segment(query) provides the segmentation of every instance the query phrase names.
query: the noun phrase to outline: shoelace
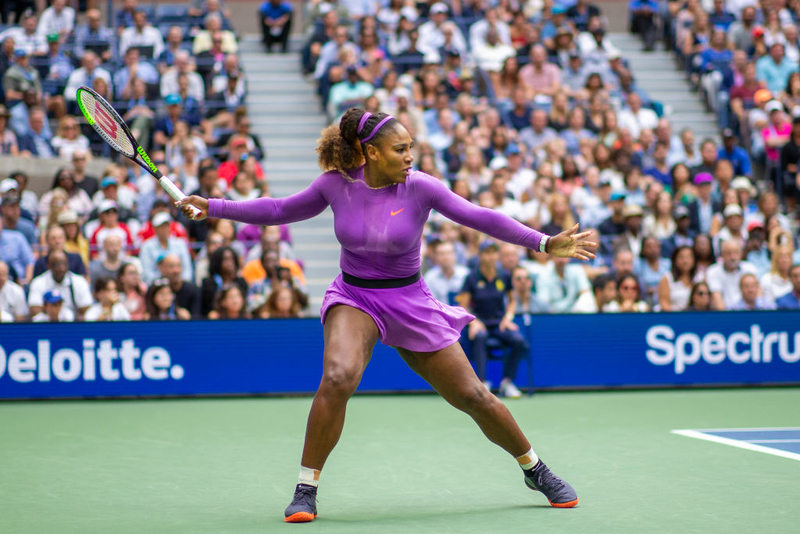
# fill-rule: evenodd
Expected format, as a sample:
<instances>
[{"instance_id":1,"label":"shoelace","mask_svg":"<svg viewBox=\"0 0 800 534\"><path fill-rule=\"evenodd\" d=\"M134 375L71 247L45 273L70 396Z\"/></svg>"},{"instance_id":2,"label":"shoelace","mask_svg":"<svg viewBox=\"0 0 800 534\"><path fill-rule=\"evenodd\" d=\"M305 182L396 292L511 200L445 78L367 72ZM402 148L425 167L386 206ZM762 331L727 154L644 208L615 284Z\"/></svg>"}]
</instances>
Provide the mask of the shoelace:
<instances>
[{"instance_id":1,"label":"shoelace","mask_svg":"<svg viewBox=\"0 0 800 534\"><path fill-rule=\"evenodd\" d=\"M304 486L298 486L296 489L293 500L291 504L293 505L297 504L306 503L310 501L313 502L316 500L316 488Z\"/></svg>"},{"instance_id":2,"label":"shoelace","mask_svg":"<svg viewBox=\"0 0 800 534\"><path fill-rule=\"evenodd\" d=\"M565 482L548 469L544 469L539 473L537 473L536 479L537 485L543 489L547 489L555 492L559 491L565 487Z\"/></svg>"}]
</instances>

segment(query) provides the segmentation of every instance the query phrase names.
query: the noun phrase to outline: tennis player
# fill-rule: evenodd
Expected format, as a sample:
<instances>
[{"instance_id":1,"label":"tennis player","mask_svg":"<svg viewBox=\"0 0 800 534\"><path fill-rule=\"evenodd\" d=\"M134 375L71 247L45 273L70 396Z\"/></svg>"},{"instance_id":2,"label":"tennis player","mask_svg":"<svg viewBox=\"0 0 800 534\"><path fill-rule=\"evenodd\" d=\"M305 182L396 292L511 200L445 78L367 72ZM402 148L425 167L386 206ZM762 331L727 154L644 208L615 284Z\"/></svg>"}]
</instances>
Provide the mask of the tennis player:
<instances>
[{"instance_id":1,"label":"tennis player","mask_svg":"<svg viewBox=\"0 0 800 534\"><path fill-rule=\"evenodd\" d=\"M328 288L320 311L324 332L323 376L310 410L298 482L293 500L285 512L285 522L308 522L316 518L316 493L321 470L340 437L343 427L347 402L359 384L377 340L396 349L407 364L453 406L471 416L486 436L516 458L524 473L524 481L529 488L542 492L553 507L570 508L578 504L576 492L569 484L554 474L540 459L504 404L484 388L458 342L462 328L475 318L462 308L443 305L432 296L420 275L420 245L423 228L431 208L456 222L503 240L557 256L589 260L596 245L586 240L589 232L577 233L578 226L549 237L497 212L474 205L450 191L441 181L412 168L412 139L401 123L385 113L372 114L357 107L346 112L339 124L326 127L317 146L320 167L325 171L307 189L286 198L233 201L192 196L176 204L190 217L189 204L201 210L195 220L213 216L258 225L279 225L312 218L331 205L336 236L342 247L340 262L342 272Z\"/></svg>"}]
</instances>

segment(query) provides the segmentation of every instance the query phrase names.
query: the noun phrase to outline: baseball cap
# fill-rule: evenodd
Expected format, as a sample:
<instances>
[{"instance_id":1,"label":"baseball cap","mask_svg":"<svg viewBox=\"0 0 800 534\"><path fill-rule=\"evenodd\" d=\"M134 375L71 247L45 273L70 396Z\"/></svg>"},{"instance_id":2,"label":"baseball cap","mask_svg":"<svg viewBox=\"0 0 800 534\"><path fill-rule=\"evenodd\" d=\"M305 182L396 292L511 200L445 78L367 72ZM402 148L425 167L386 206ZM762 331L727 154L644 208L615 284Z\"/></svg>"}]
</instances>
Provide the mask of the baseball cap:
<instances>
[{"instance_id":1,"label":"baseball cap","mask_svg":"<svg viewBox=\"0 0 800 534\"><path fill-rule=\"evenodd\" d=\"M432 5L429 12L431 14L443 13L447 13L448 12L448 8L446 4L442 2L438 2Z\"/></svg>"},{"instance_id":2,"label":"baseball cap","mask_svg":"<svg viewBox=\"0 0 800 534\"><path fill-rule=\"evenodd\" d=\"M494 248L495 250L499 250L499 247L497 243L491 240L484 240L479 246L479 252L483 252L489 249L490 248Z\"/></svg>"},{"instance_id":3,"label":"baseball cap","mask_svg":"<svg viewBox=\"0 0 800 534\"><path fill-rule=\"evenodd\" d=\"M714 179L710 173L698 173L694 179L695 184L698 185L708 183L712 183Z\"/></svg>"},{"instance_id":4,"label":"baseball cap","mask_svg":"<svg viewBox=\"0 0 800 534\"><path fill-rule=\"evenodd\" d=\"M642 207L637 204L629 204L624 207L623 211L623 215L625 218L634 217L640 217L644 215Z\"/></svg>"},{"instance_id":5,"label":"baseball cap","mask_svg":"<svg viewBox=\"0 0 800 534\"><path fill-rule=\"evenodd\" d=\"M783 106L779 101L775 100L770 100L765 106L765 112L766 110L769 114L770 113L774 111L783 111Z\"/></svg>"},{"instance_id":6,"label":"baseball cap","mask_svg":"<svg viewBox=\"0 0 800 534\"><path fill-rule=\"evenodd\" d=\"M610 200L613 201L623 200L627 197L625 192L616 191L611 194Z\"/></svg>"},{"instance_id":7,"label":"baseball cap","mask_svg":"<svg viewBox=\"0 0 800 534\"><path fill-rule=\"evenodd\" d=\"M518 145L514 143L510 143L507 147L505 151L505 155L507 156L521 154L521 151Z\"/></svg>"},{"instance_id":8,"label":"baseball cap","mask_svg":"<svg viewBox=\"0 0 800 534\"><path fill-rule=\"evenodd\" d=\"M179 94L174 93L167 95L165 98L165 103L168 105L172 105L179 104L183 101L182 100Z\"/></svg>"},{"instance_id":9,"label":"baseball cap","mask_svg":"<svg viewBox=\"0 0 800 534\"><path fill-rule=\"evenodd\" d=\"M728 204L723 211L723 216L726 218L737 215L742 216L743 213L741 207L737 204Z\"/></svg>"},{"instance_id":10,"label":"baseball cap","mask_svg":"<svg viewBox=\"0 0 800 534\"><path fill-rule=\"evenodd\" d=\"M171 222L172 220L171 216L166 212L159 212L153 216L152 221L152 227L155 228L167 223Z\"/></svg>"},{"instance_id":11,"label":"baseball cap","mask_svg":"<svg viewBox=\"0 0 800 534\"><path fill-rule=\"evenodd\" d=\"M558 6L553 6L551 10L553 15L558 15L565 14L567 10L563 6L557 5Z\"/></svg>"},{"instance_id":12,"label":"baseball cap","mask_svg":"<svg viewBox=\"0 0 800 534\"><path fill-rule=\"evenodd\" d=\"M59 213L57 217L57 223L60 225L74 223L78 223L79 221L78 216L76 212L68 209Z\"/></svg>"},{"instance_id":13,"label":"baseball cap","mask_svg":"<svg viewBox=\"0 0 800 534\"><path fill-rule=\"evenodd\" d=\"M102 180L101 184L101 188L104 188L111 185L117 185L117 182L115 178L111 176L107 176Z\"/></svg>"},{"instance_id":14,"label":"baseball cap","mask_svg":"<svg viewBox=\"0 0 800 534\"><path fill-rule=\"evenodd\" d=\"M43 296L43 301L47 303L54 304L62 302L63 300L61 293L58 289L54 289L46 292Z\"/></svg>"},{"instance_id":15,"label":"baseball cap","mask_svg":"<svg viewBox=\"0 0 800 534\"><path fill-rule=\"evenodd\" d=\"M754 102L758 104L763 103L768 101L773 97L770 91L766 89L758 89L754 94L753 99L754 97Z\"/></svg>"},{"instance_id":16,"label":"baseball cap","mask_svg":"<svg viewBox=\"0 0 800 534\"><path fill-rule=\"evenodd\" d=\"M0 182L0 194L4 194L10 191L19 189L19 183L12 178L6 178Z\"/></svg>"},{"instance_id":17,"label":"baseball cap","mask_svg":"<svg viewBox=\"0 0 800 534\"><path fill-rule=\"evenodd\" d=\"M676 220L686 217L689 217L690 215L688 208L684 205L679 205L674 208L673 213L673 218Z\"/></svg>"},{"instance_id":18,"label":"baseball cap","mask_svg":"<svg viewBox=\"0 0 800 534\"><path fill-rule=\"evenodd\" d=\"M24 48L16 48L14 51L14 57L24 57L28 55L28 51Z\"/></svg>"},{"instance_id":19,"label":"baseball cap","mask_svg":"<svg viewBox=\"0 0 800 534\"><path fill-rule=\"evenodd\" d=\"M747 228L748 232L751 232L757 229L765 230L763 229L765 228L763 223L759 221L753 221L748 224Z\"/></svg>"},{"instance_id":20,"label":"baseball cap","mask_svg":"<svg viewBox=\"0 0 800 534\"><path fill-rule=\"evenodd\" d=\"M722 130L722 137L725 138L731 138L735 137L733 130L729 128L726 128Z\"/></svg>"},{"instance_id":21,"label":"baseball cap","mask_svg":"<svg viewBox=\"0 0 800 534\"><path fill-rule=\"evenodd\" d=\"M113 200L105 199L100 204L98 209L98 213L104 213L113 209L115 210L118 209L117 203Z\"/></svg>"},{"instance_id":22,"label":"baseball cap","mask_svg":"<svg viewBox=\"0 0 800 534\"><path fill-rule=\"evenodd\" d=\"M2 204L0 205L5 206L10 205L19 204L20 200L19 196L15 194L11 194L6 196L2 199Z\"/></svg>"},{"instance_id":23,"label":"baseball cap","mask_svg":"<svg viewBox=\"0 0 800 534\"><path fill-rule=\"evenodd\" d=\"M600 177L598 182L601 187L604 186L610 186L612 182L610 177L606 175Z\"/></svg>"},{"instance_id":24,"label":"baseball cap","mask_svg":"<svg viewBox=\"0 0 800 534\"><path fill-rule=\"evenodd\" d=\"M755 37L760 37L764 35L764 28L761 26L757 26L753 28L752 32L752 36Z\"/></svg>"},{"instance_id":25,"label":"baseball cap","mask_svg":"<svg viewBox=\"0 0 800 534\"><path fill-rule=\"evenodd\" d=\"M46 39L48 43L56 42L58 41L60 36L57 32L55 32L46 35Z\"/></svg>"},{"instance_id":26,"label":"baseball cap","mask_svg":"<svg viewBox=\"0 0 800 534\"><path fill-rule=\"evenodd\" d=\"M489 166L490 170L494 171L502 169L508 167L508 163L507 158L500 156L494 158L490 161Z\"/></svg>"},{"instance_id":27,"label":"baseball cap","mask_svg":"<svg viewBox=\"0 0 800 534\"><path fill-rule=\"evenodd\" d=\"M749 179L743 176L736 177L731 183L730 187L735 190L745 190L752 191L752 184Z\"/></svg>"},{"instance_id":28,"label":"baseball cap","mask_svg":"<svg viewBox=\"0 0 800 534\"><path fill-rule=\"evenodd\" d=\"M231 146L233 148L241 146L246 146L247 143L245 139L244 139L240 137L232 141Z\"/></svg>"}]
</instances>

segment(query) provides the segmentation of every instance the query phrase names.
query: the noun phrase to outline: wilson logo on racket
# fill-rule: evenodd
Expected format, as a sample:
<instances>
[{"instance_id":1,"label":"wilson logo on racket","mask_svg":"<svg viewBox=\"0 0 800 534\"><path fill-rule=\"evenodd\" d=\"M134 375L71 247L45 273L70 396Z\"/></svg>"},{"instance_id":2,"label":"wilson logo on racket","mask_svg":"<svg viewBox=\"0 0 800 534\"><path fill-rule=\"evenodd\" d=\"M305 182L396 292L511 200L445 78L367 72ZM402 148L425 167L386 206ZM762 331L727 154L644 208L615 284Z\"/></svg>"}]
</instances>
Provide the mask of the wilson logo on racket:
<instances>
[{"instance_id":1,"label":"wilson logo on racket","mask_svg":"<svg viewBox=\"0 0 800 534\"><path fill-rule=\"evenodd\" d=\"M146 153L141 147L142 146L138 146L137 151L138 153L153 172L158 173L159 171L156 165L153 164L149 157Z\"/></svg>"},{"instance_id":2,"label":"wilson logo on racket","mask_svg":"<svg viewBox=\"0 0 800 534\"><path fill-rule=\"evenodd\" d=\"M112 138L116 139L118 127L115 121L106 111L101 105L95 105L95 114L96 122L101 129Z\"/></svg>"}]
</instances>

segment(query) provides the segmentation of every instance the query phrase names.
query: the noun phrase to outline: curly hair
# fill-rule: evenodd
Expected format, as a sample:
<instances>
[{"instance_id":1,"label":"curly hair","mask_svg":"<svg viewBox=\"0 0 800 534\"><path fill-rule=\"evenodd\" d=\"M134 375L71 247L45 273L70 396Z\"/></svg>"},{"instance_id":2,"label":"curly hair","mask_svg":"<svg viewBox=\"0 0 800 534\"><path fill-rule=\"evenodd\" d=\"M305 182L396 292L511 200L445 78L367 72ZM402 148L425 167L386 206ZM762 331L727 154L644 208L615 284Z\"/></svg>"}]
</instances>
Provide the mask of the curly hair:
<instances>
[{"instance_id":1,"label":"curly hair","mask_svg":"<svg viewBox=\"0 0 800 534\"><path fill-rule=\"evenodd\" d=\"M353 181L347 171L358 168L365 162L363 147L359 137L366 138L379 123L389 115L385 113L375 113L366 122L360 136L357 131L360 120L367 111L362 108L351 108L343 116L338 125L333 124L324 129L317 143L318 163L322 171L338 171L346 180ZM390 123L378 130L375 136L365 144L378 145L383 137L392 130Z\"/></svg>"}]
</instances>

